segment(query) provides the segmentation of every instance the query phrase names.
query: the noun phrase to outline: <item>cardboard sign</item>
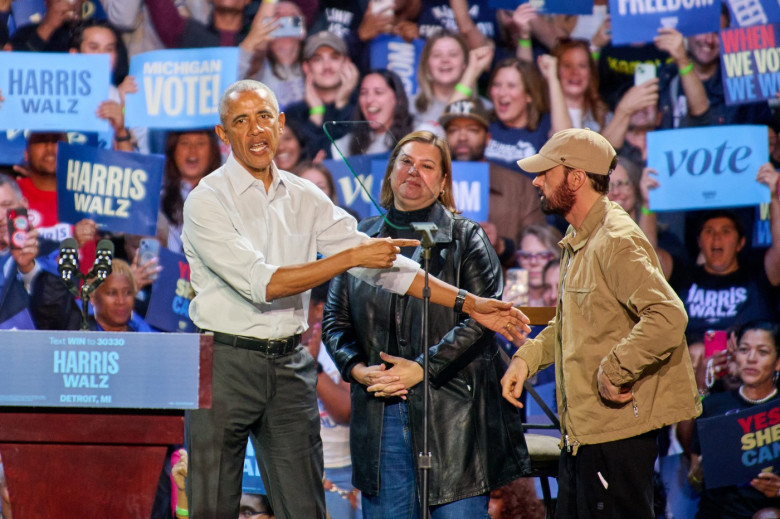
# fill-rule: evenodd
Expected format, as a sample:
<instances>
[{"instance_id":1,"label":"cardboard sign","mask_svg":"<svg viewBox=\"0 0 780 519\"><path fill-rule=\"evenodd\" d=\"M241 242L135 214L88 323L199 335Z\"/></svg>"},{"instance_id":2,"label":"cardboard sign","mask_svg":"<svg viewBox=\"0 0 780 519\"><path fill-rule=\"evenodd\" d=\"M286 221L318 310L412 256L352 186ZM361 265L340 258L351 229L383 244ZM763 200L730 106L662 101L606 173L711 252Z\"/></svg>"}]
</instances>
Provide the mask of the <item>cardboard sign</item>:
<instances>
[{"instance_id":1,"label":"cardboard sign","mask_svg":"<svg viewBox=\"0 0 780 519\"><path fill-rule=\"evenodd\" d=\"M657 170L660 187L650 191L650 209L656 211L703 209L759 205L770 200L769 187L754 180L758 170L768 159L767 127L754 125L738 125L680 129L651 132L647 134L648 166Z\"/></svg>"},{"instance_id":2,"label":"cardboard sign","mask_svg":"<svg viewBox=\"0 0 780 519\"><path fill-rule=\"evenodd\" d=\"M700 440L705 486L709 489L732 485L744 485L764 470L770 470L776 473L780 470L780 401L775 400L738 412L710 418L696 420Z\"/></svg>"},{"instance_id":3,"label":"cardboard sign","mask_svg":"<svg viewBox=\"0 0 780 519\"><path fill-rule=\"evenodd\" d=\"M195 332L196 328L189 316L189 304L194 295L190 282L190 269L185 256L171 251L165 248L160 248L159 263L162 269L153 285L145 320L151 325L160 330L171 332Z\"/></svg>"},{"instance_id":4,"label":"cardboard sign","mask_svg":"<svg viewBox=\"0 0 780 519\"><path fill-rule=\"evenodd\" d=\"M84 218L94 219L99 227L107 230L152 236L156 234L157 219L165 156L106 150L85 146L59 143L57 157L57 196L59 221L75 224Z\"/></svg>"},{"instance_id":5,"label":"cardboard sign","mask_svg":"<svg viewBox=\"0 0 780 519\"><path fill-rule=\"evenodd\" d=\"M61 131L109 131L108 121L96 117L97 106L109 99L110 67L108 54L85 54L26 52L4 52L0 65L0 90L5 98L0 108L0 130L17 130L21 123L25 129Z\"/></svg>"},{"instance_id":6,"label":"cardboard sign","mask_svg":"<svg viewBox=\"0 0 780 519\"><path fill-rule=\"evenodd\" d=\"M722 30L720 34L720 45L721 71L727 105L734 105L750 103L773 99L780 86L780 42L776 40L780 33L780 24L774 24Z\"/></svg>"},{"instance_id":7,"label":"cardboard sign","mask_svg":"<svg viewBox=\"0 0 780 519\"><path fill-rule=\"evenodd\" d=\"M220 47L179 50L160 50L138 54L130 60L130 75L134 75L139 90L137 94L127 94L126 99L126 122L128 126L170 129L187 129L208 127L219 123L218 104L222 92L237 79L239 48Z\"/></svg>"}]
</instances>

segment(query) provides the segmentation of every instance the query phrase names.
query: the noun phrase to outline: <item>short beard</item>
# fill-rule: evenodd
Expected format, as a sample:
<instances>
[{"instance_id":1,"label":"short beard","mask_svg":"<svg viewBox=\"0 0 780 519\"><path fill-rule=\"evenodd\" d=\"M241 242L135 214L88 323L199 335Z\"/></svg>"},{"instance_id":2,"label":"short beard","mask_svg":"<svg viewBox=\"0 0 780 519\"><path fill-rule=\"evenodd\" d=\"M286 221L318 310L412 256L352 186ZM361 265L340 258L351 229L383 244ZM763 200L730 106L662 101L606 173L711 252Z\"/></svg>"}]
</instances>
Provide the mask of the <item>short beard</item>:
<instances>
[{"instance_id":1,"label":"short beard","mask_svg":"<svg viewBox=\"0 0 780 519\"><path fill-rule=\"evenodd\" d=\"M546 214L556 214L565 217L571 210L576 200L575 192L570 189L564 178L564 180L553 192L550 197L543 196L541 202L541 210Z\"/></svg>"}]
</instances>

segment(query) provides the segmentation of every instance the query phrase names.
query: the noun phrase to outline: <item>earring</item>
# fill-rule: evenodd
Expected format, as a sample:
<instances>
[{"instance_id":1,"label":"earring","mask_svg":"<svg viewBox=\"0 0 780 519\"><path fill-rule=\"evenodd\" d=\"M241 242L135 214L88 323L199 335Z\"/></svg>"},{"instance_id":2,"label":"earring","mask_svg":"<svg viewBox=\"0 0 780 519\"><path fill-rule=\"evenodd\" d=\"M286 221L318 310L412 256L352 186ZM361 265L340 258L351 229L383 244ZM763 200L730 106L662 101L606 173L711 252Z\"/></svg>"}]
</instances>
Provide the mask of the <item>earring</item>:
<instances>
[{"instance_id":1,"label":"earring","mask_svg":"<svg viewBox=\"0 0 780 519\"><path fill-rule=\"evenodd\" d=\"M773 378L773 385L776 386L777 386L778 379L780 375L780 373L779 371L775 371Z\"/></svg>"}]
</instances>

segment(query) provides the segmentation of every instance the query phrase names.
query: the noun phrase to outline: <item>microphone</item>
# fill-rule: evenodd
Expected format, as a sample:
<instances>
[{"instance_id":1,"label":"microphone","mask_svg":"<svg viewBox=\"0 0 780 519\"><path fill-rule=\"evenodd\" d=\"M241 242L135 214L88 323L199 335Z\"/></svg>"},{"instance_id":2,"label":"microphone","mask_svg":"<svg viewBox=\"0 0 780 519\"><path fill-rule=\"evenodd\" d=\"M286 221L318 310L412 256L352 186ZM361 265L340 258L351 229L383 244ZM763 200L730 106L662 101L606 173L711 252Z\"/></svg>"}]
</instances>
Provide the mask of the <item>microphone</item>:
<instances>
[{"instance_id":1,"label":"microphone","mask_svg":"<svg viewBox=\"0 0 780 519\"><path fill-rule=\"evenodd\" d=\"M96 252L96 257L90 276L97 276L98 284L106 279L112 273L112 261L114 253L114 245L110 240L105 239L98 241Z\"/></svg>"},{"instance_id":2,"label":"microphone","mask_svg":"<svg viewBox=\"0 0 780 519\"><path fill-rule=\"evenodd\" d=\"M65 282L68 287L73 287L74 281L78 278L80 274L78 266L78 243L73 237L64 239L61 243L58 264L58 271L62 280Z\"/></svg>"}]
</instances>

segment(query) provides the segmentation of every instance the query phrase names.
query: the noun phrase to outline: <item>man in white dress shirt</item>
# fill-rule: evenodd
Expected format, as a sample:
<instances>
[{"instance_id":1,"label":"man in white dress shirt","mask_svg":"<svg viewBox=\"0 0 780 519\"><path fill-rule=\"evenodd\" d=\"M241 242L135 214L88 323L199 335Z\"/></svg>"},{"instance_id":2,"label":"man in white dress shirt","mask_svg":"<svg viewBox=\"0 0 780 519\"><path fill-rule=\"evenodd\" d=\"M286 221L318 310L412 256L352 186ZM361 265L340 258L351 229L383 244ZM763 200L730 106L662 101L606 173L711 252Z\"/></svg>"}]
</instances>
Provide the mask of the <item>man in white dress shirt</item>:
<instances>
[{"instance_id":1,"label":"man in white dress shirt","mask_svg":"<svg viewBox=\"0 0 780 519\"><path fill-rule=\"evenodd\" d=\"M214 331L212 408L187 412L185 436L190 453L187 489L191 516L196 519L233 518L238 515L246 440L250 434L255 440L258 463L277 519L324 518L323 466L319 416L316 400L316 362L300 343L300 334L307 328L306 312L310 289L345 271L391 291L422 297L424 280L418 264L399 255L400 247L418 244L416 240L370 239L356 230L356 220L332 203L314 184L276 168L273 159L285 119L272 92L262 83L243 79L229 86L219 102L221 124L215 126L218 137L233 149L225 165L203 179L185 201L182 239L191 270L191 282L196 294L190 306L190 317L204 331ZM471 315L483 325L509 336L528 331L526 316L501 301L483 299L431 278L431 301ZM392 382L378 370L374 376L377 383ZM318 251L325 259L316 260Z\"/></svg>"}]
</instances>

